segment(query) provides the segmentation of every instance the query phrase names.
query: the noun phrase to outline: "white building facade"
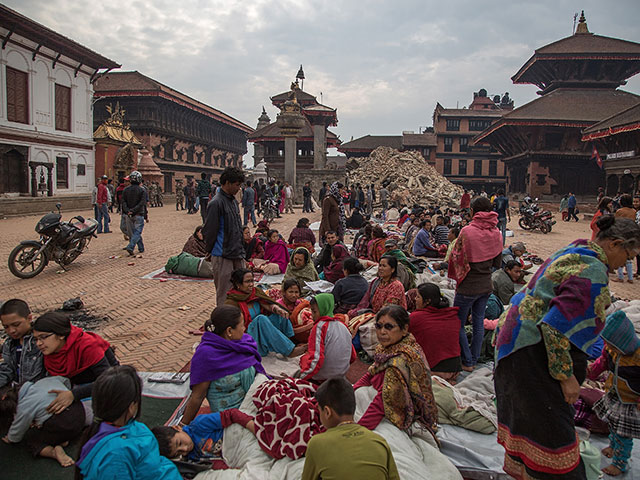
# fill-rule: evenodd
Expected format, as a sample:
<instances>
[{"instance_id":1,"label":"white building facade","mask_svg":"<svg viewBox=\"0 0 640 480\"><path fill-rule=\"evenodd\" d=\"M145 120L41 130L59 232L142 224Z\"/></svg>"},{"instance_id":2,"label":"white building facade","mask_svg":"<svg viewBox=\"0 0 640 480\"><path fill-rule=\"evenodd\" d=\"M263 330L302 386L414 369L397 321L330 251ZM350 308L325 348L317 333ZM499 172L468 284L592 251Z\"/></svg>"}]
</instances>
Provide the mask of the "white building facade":
<instances>
[{"instance_id":1,"label":"white building facade","mask_svg":"<svg viewBox=\"0 0 640 480\"><path fill-rule=\"evenodd\" d=\"M90 192L95 185L95 169L92 104L93 96L92 82L101 69L110 69L120 67L116 63L0 4L0 127L0 196L27 196L76 194Z\"/></svg>"}]
</instances>

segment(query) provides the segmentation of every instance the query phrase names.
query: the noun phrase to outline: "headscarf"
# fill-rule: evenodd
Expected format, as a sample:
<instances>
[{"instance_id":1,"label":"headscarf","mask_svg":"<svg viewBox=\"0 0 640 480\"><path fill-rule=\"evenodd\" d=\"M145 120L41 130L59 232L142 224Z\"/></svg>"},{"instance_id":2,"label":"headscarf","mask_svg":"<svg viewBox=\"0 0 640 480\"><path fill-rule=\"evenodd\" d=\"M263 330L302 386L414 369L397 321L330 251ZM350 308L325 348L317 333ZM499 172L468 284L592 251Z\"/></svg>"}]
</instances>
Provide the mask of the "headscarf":
<instances>
[{"instance_id":1,"label":"headscarf","mask_svg":"<svg viewBox=\"0 0 640 480\"><path fill-rule=\"evenodd\" d=\"M63 347L58 352L44 356L44 365L48 373L53 376L60 376L71 378L98 363L104 357L106 350L111 346L108 342L95 333L82 331L82 329L72 325L70 332ZM47 331L44 326L40 323L38 331Z\"/></svg>"},{"instance_id":2,"label":"headscarf","mask_svg":"<svg viewBox=\"0 0 640 480\"><path fill-rule=\"evenodd\" d=\"M337 243L332 248L332 255L334 258L328 266L324 268L324 275L326 280L332 283L334 283L344 276L343 260L349 256L348 251L344 245Z\"/></svg>"},{"instance_id":3,"label":"headscarf","mask_svg":"<svg viewBox=\"0 0 640 480\"><path fill-rule=\"evenodd\" d=\"M276 243L269 241L265 242L264 249L264 259L279 266L281 272L286 271L289 260L289 253L287 245L280 237Z\"/></svg>"},{"instance_id":4,"label":"headscarf","mask_svg":"<svg viewBox=\"0 0 640 480\"><path fill-rule=\"evenodd\" d=\"M493 211L491 212L479 212L474 215L470 224L464 227L461 231L457 241L451 252L448 270L448 276L453 279L459 284L465 279L470 269L470 263L474 263L483 262L494 258L502 252L502 233L497 229L498 217L497 212Z\"/></svg>"},{"instance_id":5,"label":"headscarf","mask_svg":"<svg viewBox=\"0 0 640 480\"><path fill-rule=\"evenodd\" d=\"M334 319L334 311L335 301L334 296L330 293L322 293L315 296L314 299L318 307L318 310L320 314L320 319L317 321L329 319Z\"/></svg>"},{"instance_id":6,"label":"headscarf","mask_svg":"<svg viewBox=\"0 0 640 480\"><path fill-rule=\"evenodd\" d=\"M262 305L276 304L277 302L266 294L263 290L257 287L254 287L251 293L245 293L234 288L227 293L227 297L225 301L225 304L236 306L241 309L245 323L245 327L248 327L252 320L249 309L249 303L257 301Z\"/></svg>"},{"instance_id":7,"label":"headscarf","mask_svg":"<svg viewBox=\"0 0 640 480\"><path fill-rule=\"evenodd\" d=\"M637 335L633 324L624 311L618 311L608 316L603 330L600 334L604 341L618 349L625 355L633 354L640 347L640 340Z\"/></svg>"},{"instance_id":8,"label":"headscarf","mask_svg":"<svg viewBox=\"0 0 640 480\"><path fill-rule=\"evenodd\" d=\"M346 231L346 217L345 210L342 198L340 191L338 187L338 182L333 182L330 187L330 191L329 194L335 199L338 204L339 210L339 226L337 234L341 238L343 237Z\"/></svg>"},{"instance_id":9,"label":"headscarf","mask_svg":"<svg viewBox=\"0 0 640 480\"><path fill-rule=\"evenodd\" d=\"M305 287L305 282L311 282L319 280L319 277L307 248L301 247L297 247L294 251L290 258L283 280L284 281L294 278L298 280L303 290L308 291L308 288ZM293 258L296 254L300 254L304 255L305 263L302 267L295 267Z\"/></svg>"},{"instance_id":10,"label":"headscarf","mask_svg":"<svg viewBox=\"0 0 640 480\"><path fill-rule=\"evenodd\" d=\"M395 344L387 347L378 344L374 358L374 364L369 367L369 372L373 375L384 371L382 395L385 417L400 429L406 431L411 427L414 422L418 422L431 432L435 436L437 426L438 412L431 385L431 375L423 351L411 333Z\"/></svg>"},{"instance_id":11,"label":"headscarf","mask_svg":"<svg viewBox=\"0 0 640 480\"><path fill-rule=\"evenodd\" d=\"M190 384L191 388L196 385L204 382L217 380L226 376L234 374L253 366L258 373L266 374L261 362L261 357L258 351L256 342L250 335L246 334L239 340L229 340L209 331L205 331L191 361L190 372Z\"/></svg>"}]
</instances>

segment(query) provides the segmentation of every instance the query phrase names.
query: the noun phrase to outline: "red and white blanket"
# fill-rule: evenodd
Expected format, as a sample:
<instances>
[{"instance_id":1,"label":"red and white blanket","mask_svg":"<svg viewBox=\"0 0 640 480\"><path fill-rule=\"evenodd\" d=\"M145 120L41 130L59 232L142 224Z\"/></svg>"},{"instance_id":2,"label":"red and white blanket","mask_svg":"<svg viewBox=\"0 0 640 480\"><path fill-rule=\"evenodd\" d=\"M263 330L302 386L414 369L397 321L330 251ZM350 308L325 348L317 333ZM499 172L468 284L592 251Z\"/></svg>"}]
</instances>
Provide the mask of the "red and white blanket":
<instances>
[{"instance_id":1,"label":"red and white blanket","mask_svg":"<svg viewBox=\"0 0 640 480\"><path fill-rule=\"evenodd\" d=\"M321 424L316 401L314 397L316 387L311 383L299 379L287 378L286 379L266 381L259 386L253 398L257 411L255 418L256 436L260 447L268 454L274 458L279 459L286 457L297 459L305 455L307 445L312 436L325 430Z\"/></svg>"}]
</instances>

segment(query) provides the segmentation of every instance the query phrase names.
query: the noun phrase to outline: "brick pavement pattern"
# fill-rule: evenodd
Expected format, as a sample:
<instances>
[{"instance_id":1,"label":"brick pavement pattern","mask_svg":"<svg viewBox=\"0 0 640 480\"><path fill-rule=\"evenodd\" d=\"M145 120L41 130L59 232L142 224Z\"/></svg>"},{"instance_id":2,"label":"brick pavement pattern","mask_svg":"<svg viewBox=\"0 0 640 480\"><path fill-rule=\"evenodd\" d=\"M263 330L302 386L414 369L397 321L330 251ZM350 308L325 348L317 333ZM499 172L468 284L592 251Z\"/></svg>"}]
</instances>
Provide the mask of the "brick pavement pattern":
<instances>
[{"instance_id":1,"label":"brick pavement pattern","mask_svg":"<svg viewBox=\"0 0 640 480\"><path fill-rule=\"evenodd\" d=\"M150 222L145 225L143 235L146 251L142 258L130 259L122 249L126 243L119 231L119 215L112 214L113 233L100 235L92 241L89 249L68 267L68 271L60 274L57 264L51 264L38 276L29 280L16 279L7 269L8 254L22 240L37 239L34 227L41 215L0 219L0 300L15 297L26 299L36 315L60 307L65 300L80 296L90 312L110 319L97 331L116 346L120 361L146 371L177 371L191 359L193 346L200 338L187 333L201 326L215 306L215 288L213 283L147 280L141 277L164 266L168 257L179 253L186 241L200 221L200 214L190 215L175 211L173 204L150 209ZM551 234L544 235L539 232L524 232L517 225L517 215L509 226L514 229L515 237L509 238L507 244L524 240L530 251L544 258L574 239L590 237L589 222L582 220L578 223L558 222ZM313 222L320 219L320 213L302 214L298 206L295 214L284 215L272 224L285 238L303 214ZM613 293L623 298L640 299L640 291L637 280L635 285L610 283ZM63 220L78 214L88 217L94 216L91 211L63 212ZM189 310L178 310L185 305ZM110 259L114 254L120 258Z\"/></svg>"}]
</instances>

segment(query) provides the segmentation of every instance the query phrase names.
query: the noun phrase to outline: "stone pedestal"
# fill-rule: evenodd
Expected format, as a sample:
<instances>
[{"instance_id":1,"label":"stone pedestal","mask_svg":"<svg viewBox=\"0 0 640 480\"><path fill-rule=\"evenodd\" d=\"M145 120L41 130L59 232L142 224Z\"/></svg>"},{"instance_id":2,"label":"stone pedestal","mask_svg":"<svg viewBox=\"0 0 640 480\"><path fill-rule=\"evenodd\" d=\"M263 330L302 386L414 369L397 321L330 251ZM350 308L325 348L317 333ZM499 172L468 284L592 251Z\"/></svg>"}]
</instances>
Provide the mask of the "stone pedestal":
<instances>
[{"instance_id":1,"label":"stone pedestal","mask_svg":"<svg viewBox=\"0 0 640 480\"><path fill-rule=\"evenodd\" d=\"M314 142L314 169L324 169L326 166L326 126L323 124L313 124Z\"/></svg>"},{"instance_id":2,"label":"stone pedestal","mask_svg":"<svg viewBox=\"0 0 640 480\"><path fill-rule=\"evenodd\" d=\"M295 136L286 136L284 141L285 145L285 182L287 182L292 186L295 192L296 186L296 168L297 146L297 140Z\"/></svg>"},{"instance_id":3,"label":"stone pedestal","mask_svg":"<svg viewBox=\"0 0 640 480\"><path fill-rule=\"evenodd\" d=\"M296 168L297 146L297 135L303 127L305 122L303 115L301 113L301 107L294 98L291 100L287 100L281 108L281 112L278 116L276 122L280 131L285 140L285 181L289 183L295 190L296 186Z\"/></svg>"}]
</instances>

